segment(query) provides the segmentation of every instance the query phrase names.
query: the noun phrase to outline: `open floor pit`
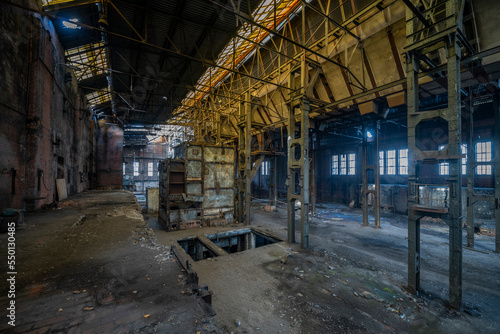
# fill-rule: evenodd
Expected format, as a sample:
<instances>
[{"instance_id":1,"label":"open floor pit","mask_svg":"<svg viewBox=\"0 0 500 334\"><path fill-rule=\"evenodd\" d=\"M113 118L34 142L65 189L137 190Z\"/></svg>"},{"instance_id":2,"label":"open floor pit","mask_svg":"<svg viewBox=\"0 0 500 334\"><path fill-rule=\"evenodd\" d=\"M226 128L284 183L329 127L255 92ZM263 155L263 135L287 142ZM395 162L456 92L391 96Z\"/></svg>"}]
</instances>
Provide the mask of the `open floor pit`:
<instances>
[{"instance_id":1,"label":"open floor pit","mask_svg":"<svg viewBox=\"0 0 500 334\"><path fill-rule=\"evenodd\" d=\"M198 261L253 249L281 241L280 239L271 236L261 231L258 231L252 228L241 229L215 233L184 238L176 240L180 247L191 257L193 261Z\"/></svg>"}]
</instances>

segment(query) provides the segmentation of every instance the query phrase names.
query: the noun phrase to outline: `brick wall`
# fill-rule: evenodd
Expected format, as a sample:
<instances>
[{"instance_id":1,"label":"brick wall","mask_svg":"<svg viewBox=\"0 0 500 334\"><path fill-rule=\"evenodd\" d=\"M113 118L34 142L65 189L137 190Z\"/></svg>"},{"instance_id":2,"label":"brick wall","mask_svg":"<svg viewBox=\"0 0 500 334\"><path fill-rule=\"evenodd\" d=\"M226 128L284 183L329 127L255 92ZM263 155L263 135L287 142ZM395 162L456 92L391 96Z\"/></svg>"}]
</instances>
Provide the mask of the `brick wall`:
<instances>
[{"instance_id":1,"label":"brick wall","mask_svg":"<svg viewBox=\"0 0 500 334\"><path fill-rule=\"evenodd\" d=\"M0 136L0 209L10 207L29 210L38 209L57 200L55 182L58 177L66 180L68 194L73 194L89 188L91 176L94 171L92 164L94 142L91 126L91 119L83 97L71 82L65 83L64 53L50 20L2 2L0 6L0 45L1 49L0 56L0 117L2 121ZM26 1L23 5L37 8L35 2Z\"/></svg>"}]
</instances>

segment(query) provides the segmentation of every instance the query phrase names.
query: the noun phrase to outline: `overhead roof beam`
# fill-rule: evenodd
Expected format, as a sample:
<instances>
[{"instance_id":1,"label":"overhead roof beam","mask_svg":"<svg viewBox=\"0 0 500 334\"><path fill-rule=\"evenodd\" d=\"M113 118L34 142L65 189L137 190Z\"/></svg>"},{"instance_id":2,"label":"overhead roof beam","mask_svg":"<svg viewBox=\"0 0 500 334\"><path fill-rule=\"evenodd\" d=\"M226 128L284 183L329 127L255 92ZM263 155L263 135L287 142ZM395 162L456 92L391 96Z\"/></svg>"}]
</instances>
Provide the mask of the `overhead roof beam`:
<instances>
[{"instance_id":1,"label":"overhead roof beam","mask_svg":"<svg viewBox=\"0 0 500 334\"><path fill-rule=\"evenodd\" d=\"M82 63L78 62L71 62L78 65L90 67L95 69L102 70L108 72L108 71L119 75L123 75L133 77L150 81L154 81L160 83L164 83L169 85L176 86L188 89L189 90L198 90L206 93L206 91L200 90L195 88L194 86L186 84L185 85L179 84L177 84L171 81L168 81L160 79L156 79L152 77L144 76L137 74L116 70L101 67L89 64ZM210 86L202 85L204 87L210 88ZM89 88L90 90L90 87L83 87L85 88ZM103 77L106 74L102 74ZM162 97L165 94L161 94Z\"/></svg>"},{"instance_id":2,"label":"overhead roof beam","mask_svg":"<svg viewBox=\"0 0 500 334\"><path fill-rule=\"evenodd\" d=\"M210 29L219 31L227 34L231 34L233 32L226 30L220 28L220 27L209 25L203 24L198 21L186 18L186 17L179 16L158 8L153 8L154 12L173 20L179 21L183 21L196 26L201 27L205 29ZM113 0L113 2L117 4L120 3L124 3L138 9L143 9L146 7L134 1L120 0ZM186 1L181 1L184 2Z\"/></svg>"},{"instance_id":3,"label":"overhead roof beam","mask_svg":"<svg viewBox=\"0 0 500 334\"><path fill-rule=\"evenodd\" d=\"M216 64L214 61L206 59L197 58L193 56L186 55L180 52L164 48L160 46L150 43L146 41L142 41L135 38L110 31L106 31L100 28L95 27L91 25L84 24L80 22L73 23L84 28L90 29L102 32L106 32L111 35L148 46L157 49L162 50L194 62L198 62L210 66L215 67L232 72L232 73L251 78L258 81L273 85L274 86L293 91L294 89L288 87L268 80L262 79L258 77L242 72ZM28 11L37 13L41 15L46 16L53 19L58 19L63 20L64 18L49 13L41 12L25 6L11 3L13 6L24 9Z\"/></svg>"},{"instance_id":4,"label":"overhead roof beam","mask_svg":"<svg viewBox=\"0 0 500 334\"><path fill-rule=\"evenodd\" d=\"M200 36L195 43L195 44L191 53L191 55L195 54L201 46L209 32L209 30L205 30ZM189 62L185 62L180 72L178 72L182 74L187 72L186 71L190 63ZM214 24L217 19L217 14L214 14L210 19L210 25L214 25ZM171 89L169 93L173 96L173 93L174 89ZM182 77L179 76L177 82L181 81ZM215 60L213 64L216 64ZM204 75L202 73L200 76Z\"/></svg>"},{"instance_id":5,"label":"overhead roof beam","mask_svg":"<svg viewBox=\"0 0 500 334\"><path fill-rule=\"evenodd\" d=\"M163 47L168 49L172 45L177 49L172 40L177 30L179 22L177 19L171 25L165 41ZM175 16L177 17L181 17L181 15L184 10L186 2L182 1L177 4ZM147 110L149 107L152 95L152 89L147 91L147 95L144 103L143 104L143 108ZM163 53L160 58L158 70L161 71L167 59L167 53ZM165 107L165 103L161 103L155 115L154 119L156 120ZM172 87L170 87L169 95L172 96ZM171 35L172 39L169 37Z\"/></svg>"},{"instance_id":6,"label":"overhead roof beam","mask_svg":"<svg viewBox=\"0 0 500 334\"><path fill-rule=\"evenodd\" d=\"M213 30L231 37L240 38L248 42L259 46L267 50L281 55L288 58L293 59L293 57L289 56L278 51L249 39L237 34L234 34L234 32L220 28L215 25L209 25L203 24L198 21L187 19L178 15L174 15L158 9L154 9L154 11L159 13L163 16L169 17L167 18L177 21L183 21L191 25L195 25L203 28L209 30ZM144 8L144 6L124 0L112 0L116 3L123 2L140 9Z\"/></svg>"},{"instance_id":7,"label":"overhead roof beam","mask_svg":"<svg viewBox=\"0 0 500 334\"><path fill-rule=\"evenodd\" d=\"M268 28L263 25L256 22L251 18L251 16L233 9L232 7L222 4L215 0L207 0L233 13L248 23L262 29L267 32L287 41L288 42L304 50L304 52L308 52L321 58L328 62L329 62L342 68L348 72L355 79L357 83L361 86L362 90L367 90L364 86L359 80L352 72L349 68L315 51L300 43L295 41L291 38L285 36L281 34L274 30Z\"/></svg>"},{"instance_id":8,"label":"overhead roof beam","mask_svg":"<svg viewBox=\"0 0 500 334\"><path fill-rule=\"evenodd\" d=\"M429 22L423 15L413 4L410 0L402 0L406 5L415 15L426 27L427 28L428 28L432 25Z\"/></svg>"},{"instance_id":9,"label":"overhead roof beam","mask_svg":"<svg viewBox=\"0 0 500 334\"><path fill-rule=\"evenodd\" d=\"M46 6L43 6L43 10L48 11L55 11L74 7L79 6L83 6L83 5L99 3L102 2L99 0L72 0L74 1L69 1L62 3L50 4Z\"/></svg>"},{"instance_id":10,"label":"overhead roof beam","mask_svg":"<svg viewBox=\"0 0 500 334\"><path fill-rule=\"evenodd\" d=\"M322 16L326 19L345 32L359 41L361 40L360 37L359 37L353 33L351 31L340 24L338 23L320 10L315 7L306 1L304 0L298 0L300 1L305 5L317 13Z\"/></svg>"}]
</instances>

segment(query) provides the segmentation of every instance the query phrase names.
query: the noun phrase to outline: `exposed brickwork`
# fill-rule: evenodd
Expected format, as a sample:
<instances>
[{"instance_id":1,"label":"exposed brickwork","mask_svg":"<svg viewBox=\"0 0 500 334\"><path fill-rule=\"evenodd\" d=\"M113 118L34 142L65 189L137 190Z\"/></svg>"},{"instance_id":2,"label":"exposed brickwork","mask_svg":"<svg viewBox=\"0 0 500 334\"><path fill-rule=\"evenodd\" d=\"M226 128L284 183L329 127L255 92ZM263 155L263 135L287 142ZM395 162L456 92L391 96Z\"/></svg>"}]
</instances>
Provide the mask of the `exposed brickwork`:
<instances>
[{"instance_id":1,"label":"exposed brickwork","mask_svg":"<svg viewBox=\"0 0 500 334\"><path fill-rule=\"evenodd\" d=\"M69 82L65 83L64 53L50 20L6 4L0 4L0 43L1 47L0 58L0 92L0 116L1 120L0 143L0 209L11 207L18 209L38 209L45 205L57 200L55 180L62 177L66 180L68 194L73 194L89 188L93 171L92 162L94 143L89 114L80 92ZM23 4L37 8L36 2L27 2Z\"/></svg>"}]
</instances>

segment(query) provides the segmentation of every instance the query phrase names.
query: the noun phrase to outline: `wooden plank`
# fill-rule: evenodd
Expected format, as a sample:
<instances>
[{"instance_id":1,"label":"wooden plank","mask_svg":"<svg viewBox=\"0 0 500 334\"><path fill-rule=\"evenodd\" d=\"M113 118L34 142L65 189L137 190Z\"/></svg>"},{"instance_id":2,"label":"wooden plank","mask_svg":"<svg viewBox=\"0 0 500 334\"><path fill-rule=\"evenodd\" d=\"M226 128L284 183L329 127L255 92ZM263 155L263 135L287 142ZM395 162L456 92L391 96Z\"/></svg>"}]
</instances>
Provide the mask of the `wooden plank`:
<instances>
[{"instance_id":1,"label":"wooden plank","mask_svg":"<svg viewBox=\"0 0 500 334\"><path fill-rule=\"evenodd\" d=\"M205 236L202 235L197 237L198 239L205 247L218 256L224 256L229 254L223 249L214 243L209 239Z\"/></svg>"}]
</instances>

